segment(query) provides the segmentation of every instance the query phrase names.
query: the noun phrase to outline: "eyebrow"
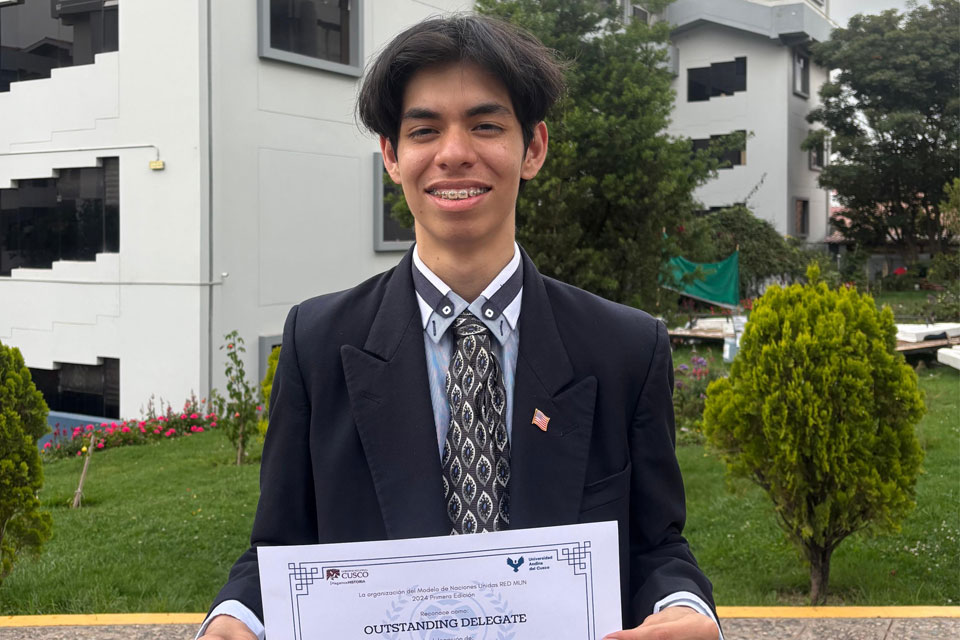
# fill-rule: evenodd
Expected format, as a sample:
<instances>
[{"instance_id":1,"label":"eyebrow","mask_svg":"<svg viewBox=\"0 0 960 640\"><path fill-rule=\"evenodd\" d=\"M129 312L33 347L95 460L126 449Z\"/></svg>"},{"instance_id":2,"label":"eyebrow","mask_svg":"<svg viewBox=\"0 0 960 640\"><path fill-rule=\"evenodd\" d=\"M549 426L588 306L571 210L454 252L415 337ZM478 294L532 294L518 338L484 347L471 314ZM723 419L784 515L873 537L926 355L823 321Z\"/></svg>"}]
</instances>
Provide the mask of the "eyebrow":
<instances>
[{"instance_id":1,"label":"eyebrow","mask_svg":"<svg viewBox=\"0 0 960 640\"><path fill-rule=\"evenodd\" d=\"M464 114L468 117L474 117L480 115L508 115L512 113L511 110L501 104L494 102L489 102L476 105L468 109ZM423 120L440 119L441 115L436 111L427 108L419 107L413 107L402 113L401 120Z\"/></svg>"}]
</instances>

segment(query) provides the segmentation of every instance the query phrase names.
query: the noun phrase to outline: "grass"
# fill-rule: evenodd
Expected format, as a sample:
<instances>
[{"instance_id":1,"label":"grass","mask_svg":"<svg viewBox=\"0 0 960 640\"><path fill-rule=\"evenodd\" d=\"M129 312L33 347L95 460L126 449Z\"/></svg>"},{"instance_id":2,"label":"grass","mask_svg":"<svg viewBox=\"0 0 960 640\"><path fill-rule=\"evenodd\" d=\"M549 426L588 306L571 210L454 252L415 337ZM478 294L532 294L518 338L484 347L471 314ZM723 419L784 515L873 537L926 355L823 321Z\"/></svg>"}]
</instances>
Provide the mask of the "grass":
<instances>
[{"instance_id":1,"label":"grass","mask_svg":"<svg viewBox=\"0 0 960 640\"><path fill-rule=\"evenodd\" d=\"M111 612L204 612L247 542L257 498L258 464L234 467L232 451L222 432L211 432L145 446L122 448L94 455L81 510L68 509L80 473L82 461L72 458L47 464L42 500L54 517L54 536L39 558L21 558L0 589L0 615ZM935 368L919 372L930 410L918 429L927 454L917 489L918 508L909 515L900 534L854 535L839 546L832 565L830 604L873 605L960 605L960 377L953 369ZM759 489L743 481L725 484L722 463L699 446L689 445L677 450L686 482L688 505L687 535L704 570L714 583L718 605L806 604L808 574L774 522L771 504ZM676 352L676 362L690 361L689 347ZM714 348L715 366L722 366L719 350Z\"/></svg>"},{"instance_id":2,"label":"grass","mask_svg":"<svg viewBox=\"0 0 960 640\"><path fill-rule=\"evenodd\" d=\"M82 509L69 509L82 467L82 459L59 460L45 465L45 484L41 496L44 507L53 513L54 535L39 558L21 558L0 588L0 615L54 613L156 612L205 612L233 563L247 545L258 494L258 463L235 467L235 453L222 432L210 432L143 446L120 448L94 454L86 482Z\"/></svg>"},{"instance_id":3,"label":"grass","mask_svg":"<svg viewBox=\"0 0 960 640\"><path fill-rule=\"evenodd\" d=\"M834 553L831 568L829 604L868 605L957 605L960 601L960 392L960 378L955 370L947 368L921 369L919 382L926 393L929 411L918 427L918 434L927 454L917 486L917 507L906 519L899 534L856 534L843 542ZM713 580L718 605L791 605L808 603L809 573L776 524L771 502L759 488L743 480L725 482L723 464L699 446L683 446L677 449L687 489L688 522L685 532L706 574ZM683 361L686 354L680 353L677 361Z\"/></svg>"}]
</instances>

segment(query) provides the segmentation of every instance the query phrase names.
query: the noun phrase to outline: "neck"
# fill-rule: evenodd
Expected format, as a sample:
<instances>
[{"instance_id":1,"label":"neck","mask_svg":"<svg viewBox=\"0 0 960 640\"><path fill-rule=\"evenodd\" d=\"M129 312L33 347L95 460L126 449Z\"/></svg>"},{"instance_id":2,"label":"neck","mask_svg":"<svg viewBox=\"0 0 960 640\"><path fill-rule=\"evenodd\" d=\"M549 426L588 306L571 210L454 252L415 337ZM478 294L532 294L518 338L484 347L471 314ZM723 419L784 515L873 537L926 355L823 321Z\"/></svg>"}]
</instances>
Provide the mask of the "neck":
<instances>
[{"instance_id":1,"label":"neck","mask_svg":"<svg viewBox=\"0 0 960 640\"><path fill-rule=\"evenodd\" d=\"M504 246L484 246L471 251L443 249L425 246L418 242L417 249L420 259L459 296L468 302L474 301L505 266L510 262L514 254L513 238Z\"/></svg>"}]
</instances>

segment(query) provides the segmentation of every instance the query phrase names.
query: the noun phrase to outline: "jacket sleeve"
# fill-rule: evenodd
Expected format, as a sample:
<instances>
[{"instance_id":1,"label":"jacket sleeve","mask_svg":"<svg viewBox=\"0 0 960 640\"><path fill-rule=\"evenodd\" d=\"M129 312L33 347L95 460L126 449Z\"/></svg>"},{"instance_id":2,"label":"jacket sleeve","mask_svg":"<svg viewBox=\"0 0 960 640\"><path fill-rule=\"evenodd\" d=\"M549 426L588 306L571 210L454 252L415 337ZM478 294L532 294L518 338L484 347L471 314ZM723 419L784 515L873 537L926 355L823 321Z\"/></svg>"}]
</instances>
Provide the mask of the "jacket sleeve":
<instances>
[{"instance_id":1,"label":"jacket sleeve","mask_svg":"<svg viewBox=\"0 0 960 640\"><path fill-rule=\"evenodd\" d=\"M674 377L669 339L665 325L657 321L655 348L633 418L629 439L632 465L630 519L630 606L633 619L637 625L654 612L656 603L676 592L689 592L699 597L715 611L710 582L700 570L682 534L685 521L685 499L683 483L675 451L675 429L672 396Z\"/></svg>"},{"instance_id":2,"label":"jacket sleeve","mask_svg":"<svg viewBox=\"0 0 960 640\"><path fill-rule=\"evenodd\" d=\"M223 601L236 600L248 608L262 621L263 613L257 558L257 547L317 543L316 504L310 450L310 404L298 357L296 324L299 307L294 306L289 313L284 326L281 352L271 393L269 425L262 455L260 479L260 496L252 531L250 548L242 554L231 570L228 580L215 599L210 611Z\"/></svg>"}]
</instances>

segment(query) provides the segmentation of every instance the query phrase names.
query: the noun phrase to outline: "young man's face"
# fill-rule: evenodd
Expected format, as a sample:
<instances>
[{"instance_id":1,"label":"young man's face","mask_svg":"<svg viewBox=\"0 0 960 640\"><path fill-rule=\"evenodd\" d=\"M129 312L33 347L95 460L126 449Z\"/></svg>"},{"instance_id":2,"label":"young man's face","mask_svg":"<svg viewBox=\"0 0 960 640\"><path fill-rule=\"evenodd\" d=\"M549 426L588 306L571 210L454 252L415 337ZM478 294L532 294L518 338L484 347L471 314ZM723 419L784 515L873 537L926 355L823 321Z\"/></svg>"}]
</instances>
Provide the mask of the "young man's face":
<instances>
[{"instance_id":1,"label":"young man's face","mask_svg":"<svg viewBox=\"0 0 960 640\"><path fill-rule=\"evenodd\" d=\"M525 152L520 124L515 115L508 90L496 77L475 64L455 63L421 70L410 79L404 92L396 153L384 137L381 142L385 165L393 180L402 185L405 197L416 222L415 229L420 251L473 251L480 247L501 248L514 242L515 208L520 179L532 179L546 159L547 127L541 122L535 129L533 139Z\"/></svg>"}]
</instances>

